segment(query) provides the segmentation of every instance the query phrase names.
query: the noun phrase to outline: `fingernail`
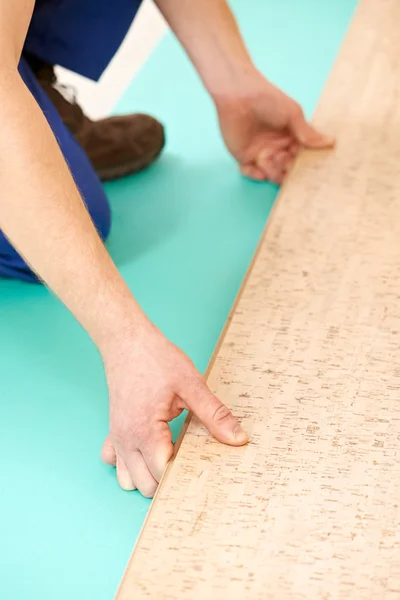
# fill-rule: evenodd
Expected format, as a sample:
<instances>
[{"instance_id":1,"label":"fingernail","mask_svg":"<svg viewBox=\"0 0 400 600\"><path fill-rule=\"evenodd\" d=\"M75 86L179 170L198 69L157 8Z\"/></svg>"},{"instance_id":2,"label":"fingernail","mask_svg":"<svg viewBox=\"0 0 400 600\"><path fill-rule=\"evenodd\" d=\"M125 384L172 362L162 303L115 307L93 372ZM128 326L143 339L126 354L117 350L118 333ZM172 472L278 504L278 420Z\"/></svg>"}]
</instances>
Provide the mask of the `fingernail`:
<instances>
[{"instance_id":1,"label":"fingernail","mask_svg":"<svg viewBox=\"0 0 400 600\"><path fill-rule=\"evenodd\" d=\"M236 442L242 444L246 444L244 443L248 442L248 437L245 431L239 426L237 426L234 431L234 437Z\"/></svg>"}]
</instances>

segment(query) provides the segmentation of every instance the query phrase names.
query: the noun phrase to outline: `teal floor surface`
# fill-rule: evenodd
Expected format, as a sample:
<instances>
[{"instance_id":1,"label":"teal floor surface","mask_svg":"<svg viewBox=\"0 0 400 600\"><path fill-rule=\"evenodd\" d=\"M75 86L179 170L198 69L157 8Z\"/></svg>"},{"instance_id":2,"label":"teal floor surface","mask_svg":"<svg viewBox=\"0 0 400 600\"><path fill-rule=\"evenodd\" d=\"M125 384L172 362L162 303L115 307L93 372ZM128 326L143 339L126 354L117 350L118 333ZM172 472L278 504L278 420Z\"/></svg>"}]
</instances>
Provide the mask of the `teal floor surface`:
<instances>
[{"instance_id":1,"label":"teal floor surface","mask_svg":"<svg viewBox=\"0 0 400 600\"><path fill-rule=\"evenodd\" d=\"M101 364L91 342L62 306L44 288L0 280L0 596L1 600L111 600L150 504L137 493L124 493L118 488L113 470L103 466L98 455L107 430L107 395ZM205 368L262 231L277 191L271 184L253 184L240 178L220 139L212 106L173 36L168 36L122 99L117 111L143 110L155 114L167 124L168 144L164 158L146 174L106 186L115 216L109 248L121 272L150 316L172 340L187 351L201 370ZM279 0L236 0L232 3L257 64L267 75L302 103L308 115L312 113L354 9L357 0Z\"/></svg>"}]
</instances>

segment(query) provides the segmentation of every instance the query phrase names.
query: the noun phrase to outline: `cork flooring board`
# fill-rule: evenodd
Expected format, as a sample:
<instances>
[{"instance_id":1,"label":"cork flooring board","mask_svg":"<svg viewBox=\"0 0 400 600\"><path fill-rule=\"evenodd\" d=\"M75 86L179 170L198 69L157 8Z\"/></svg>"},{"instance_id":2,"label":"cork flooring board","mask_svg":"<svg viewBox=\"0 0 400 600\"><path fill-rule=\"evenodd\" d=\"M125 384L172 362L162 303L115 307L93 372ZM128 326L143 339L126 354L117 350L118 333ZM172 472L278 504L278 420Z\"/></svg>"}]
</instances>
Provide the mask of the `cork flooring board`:
<instances>
[{"instance_id":1,"label":"cork flooring board","mask_svg":"<svg viewBox=\"0 0 400 600\"><path fill-rule=\"evenodd\" d=\"M314 122L338 136L338 146L333 153L303 153L281 194L209 374L210 387L232 408L250 434L250 445L241 449L226 448L214 441L194 418L189 422L178 453L167 471L135 549L117 596L118 600L283 599L400 599L400 74L400 3L396 0L362 0L322 99Z\"/></svg>"}]
</instances>

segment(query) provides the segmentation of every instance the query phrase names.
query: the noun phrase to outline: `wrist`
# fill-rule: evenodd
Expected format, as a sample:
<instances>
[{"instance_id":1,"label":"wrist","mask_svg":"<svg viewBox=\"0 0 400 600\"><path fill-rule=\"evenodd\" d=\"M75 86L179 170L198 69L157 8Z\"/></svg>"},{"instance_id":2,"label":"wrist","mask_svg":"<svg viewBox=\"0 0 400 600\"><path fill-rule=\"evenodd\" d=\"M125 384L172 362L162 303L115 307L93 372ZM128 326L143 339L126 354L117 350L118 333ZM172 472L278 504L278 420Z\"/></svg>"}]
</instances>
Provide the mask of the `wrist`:
<instances>
[{"instance_id":1,"label":"wrist","mask_svg":"<svg viewBox=\"0 0 400 600\"><path fill-rule=\"evenodd\" d=\"M234 69L230 72L229 80L221 80L218 85L209 88L209 92L215 104L217 110L224 107L240 102L256 95L262 84L265 88L266 80L263 76L256 68L253 63L245 65L236 65Z\"/></svg>"},{"instance_id":2,"label":"wrist","mask_svg":"<svg viewBox=\"0 0 400 600\"><path fill-rule=\"evenodd\" d=\"M108 332L97 340L96 344L106 368L112 368L113 365L118 364L138 349L146 347L152 340L164 337L157 327L145 314L135 302L136 305L130 307L125 319L119 319Z\"/></svg>"},{"instance_id":3,"label":"wrist","mask_svg":"<svg viewBox=\"0 0 400 600\"><path fill-rule=\"evenodd\" d=\"M108 356L113 355L121 348L125 345L128 340L132 341L140 337L142 331L152 325L150 321L135 300L133 296L116 299L106 304L103 317L96 319L96 328L94 332L89 332L104 361L106 361Z\"/></svg>"}]
</instances>

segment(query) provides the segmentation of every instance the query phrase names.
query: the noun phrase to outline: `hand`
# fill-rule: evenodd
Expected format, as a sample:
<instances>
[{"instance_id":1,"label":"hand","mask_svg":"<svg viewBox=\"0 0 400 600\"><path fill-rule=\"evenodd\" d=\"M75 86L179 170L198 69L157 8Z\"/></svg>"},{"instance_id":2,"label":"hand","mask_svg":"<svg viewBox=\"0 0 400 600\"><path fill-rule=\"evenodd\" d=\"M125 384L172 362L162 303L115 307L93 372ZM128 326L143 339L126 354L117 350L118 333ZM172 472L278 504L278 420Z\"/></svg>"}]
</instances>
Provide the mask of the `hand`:
<instances>
[{"instance_id":1,"label":"hand","mask_svg":"<svg viewBox=\"0 0 400 600\"><path fill-rule=\"evenodd\" d=\"M281 184L293 163L300 146L313 149L328 148L334 146L334 139L317 132L306 120L300 105L255 71L243 84L241 91L228 97L215 99L222 133L228 149L238 162L242 174L251 179L261 181L268 180L277 184Z\"/></svg>"},{"instance_id":2,"label":"hand","mask_svg":"<svg viewBox=\"0 0 400 600\"><path fill-rule=\"evenodd\" d=\"M103 357L107 376L110 398L110 435L103 446L102 459L108 464L116 466L118 482L124 490L138 489L145 497L152 497L167 465L173 454L173 445L168 423L186 409L194 413L218 440L229 445L240 446L247 443L247 437L229 410L209 390L203 378L186 356L172 344L150 323L135 337L127 336L122 341L114 342Z\"/></svg>"}]
</instances>

